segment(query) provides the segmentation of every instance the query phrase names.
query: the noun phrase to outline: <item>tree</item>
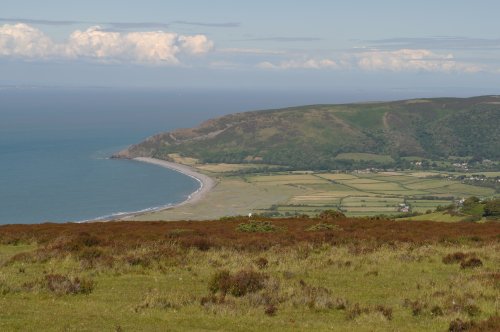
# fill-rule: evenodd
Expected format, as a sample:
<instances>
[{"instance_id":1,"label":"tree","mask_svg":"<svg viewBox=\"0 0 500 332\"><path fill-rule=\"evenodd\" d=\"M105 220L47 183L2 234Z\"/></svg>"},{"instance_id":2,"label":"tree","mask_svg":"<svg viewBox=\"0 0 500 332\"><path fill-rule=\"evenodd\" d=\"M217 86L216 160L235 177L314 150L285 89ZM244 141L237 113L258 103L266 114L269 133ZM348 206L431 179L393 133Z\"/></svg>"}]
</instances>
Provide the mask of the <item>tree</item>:
<instances>
[{"instance_id":1,"label":"tree","mask_svg":"<svg viewBox=\"0 0 500 332\"><path fill-rule=\"evenodd\" d=\"M494 199L486 201L484 209L484 216L500 216L500 199Z\"/></svg>"}]
</instances>

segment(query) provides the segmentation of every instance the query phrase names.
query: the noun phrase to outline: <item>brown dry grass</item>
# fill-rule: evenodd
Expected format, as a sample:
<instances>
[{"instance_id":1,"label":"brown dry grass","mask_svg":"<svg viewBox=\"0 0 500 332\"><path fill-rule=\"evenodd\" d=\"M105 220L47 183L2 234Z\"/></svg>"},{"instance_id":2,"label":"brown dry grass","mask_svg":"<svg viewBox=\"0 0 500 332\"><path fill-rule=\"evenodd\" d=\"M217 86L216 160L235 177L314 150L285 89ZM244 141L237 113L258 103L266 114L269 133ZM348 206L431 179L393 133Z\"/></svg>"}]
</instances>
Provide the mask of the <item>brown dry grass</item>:
<instances>
[{"instance_id":1,"label":"brown dry grass","mask_svg":"<svg viewBox=\"0 0 500 332\"><path fill-rule=\"evenodd\" d=\"M304 231L318 223L319 219L311 218L270 219L266 220L283 231L266 233L247 233L238 231L238 225L249 220L245 217L236 217L229 220L204 222L196 221L162 222L124 222L86 223L78 224L74 223L56 224L51 223L31 225L8 225L0 227L0 243L11 244L22 242L48 245L50 249L64 251L76 251L97 246L101 247L128 248L158 241L176 242L184 247L196 247L201 250L213 247L223 247L241 249L264 249L275 245L286 246L294 246L300 243L322 244L326 243L335 245L346 244L369 243L375 245L400 242L420 244L442 242L440 243L481 242L499 241L500 235L500 222L490 222L479 224L465 222L452 224L431 222L402 222L373 218L343 218L332 221L333 229L320 232L310 232ZM90 256L100 254L96 252L86 252Z\"/></svg>"}]
</instances>

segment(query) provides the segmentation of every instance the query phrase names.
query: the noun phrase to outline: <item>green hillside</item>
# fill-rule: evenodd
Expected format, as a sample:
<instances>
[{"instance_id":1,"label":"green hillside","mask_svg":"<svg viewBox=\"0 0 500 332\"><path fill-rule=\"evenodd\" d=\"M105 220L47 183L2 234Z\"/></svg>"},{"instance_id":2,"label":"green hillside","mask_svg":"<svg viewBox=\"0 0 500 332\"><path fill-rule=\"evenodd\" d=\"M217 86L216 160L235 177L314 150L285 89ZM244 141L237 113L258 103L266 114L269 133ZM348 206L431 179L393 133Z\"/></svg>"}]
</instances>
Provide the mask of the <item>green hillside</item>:
<instances>
[{"instance_id":1,"label":"green hillside","mask_svg":"<svg viewBox=\"0 0 500 332\"><path fill-rule=\"evenodd\" d=\"M407 159L400 158L413 156L437 160L451 156L483 158L493 160L500 160L500 96L485 96L470 98L443 98L410 100L390 102L331 105L314 105L273 110L257 111L233 114L206 121L196 128L182 129L156 135L117 154L116 157L129 157L145 156L167 159L169 154L176 153L186 157L196 158L205 163L260 163L289 166L300 169L348 168L354 166L390 166ZM353 156L351 160L345 156Z\"/></svg>"}]
</instances>

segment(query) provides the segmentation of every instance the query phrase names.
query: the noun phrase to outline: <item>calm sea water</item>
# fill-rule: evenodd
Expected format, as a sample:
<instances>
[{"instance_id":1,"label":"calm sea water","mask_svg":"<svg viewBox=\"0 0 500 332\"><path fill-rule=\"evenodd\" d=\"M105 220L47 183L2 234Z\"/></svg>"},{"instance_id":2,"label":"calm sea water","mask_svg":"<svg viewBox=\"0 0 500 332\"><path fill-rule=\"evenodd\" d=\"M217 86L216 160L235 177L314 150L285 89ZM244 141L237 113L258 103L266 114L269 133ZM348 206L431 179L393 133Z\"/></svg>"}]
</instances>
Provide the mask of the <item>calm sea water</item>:
<instances>
[{"instance_id":1,"label":"calm sea water","mask_svg":"<svg viewBox=\"0 0 500 332\"><path fill-rule=\"evenodd\" d=\"M197 188L198 182L177 172L155 166L132 161L106 159L114 152L156 133L182 127L191 127L206 119L228 113L305 104L329 103L381 99L379 95L356 92L351 94L341 93L334 95L330 93L304 94L286 92L182 91L121 90L90 88L80 89L0 88L0 224L78 221L111 215L116 213L136 211L182 201Z\"/></svg>"}]
</instances>

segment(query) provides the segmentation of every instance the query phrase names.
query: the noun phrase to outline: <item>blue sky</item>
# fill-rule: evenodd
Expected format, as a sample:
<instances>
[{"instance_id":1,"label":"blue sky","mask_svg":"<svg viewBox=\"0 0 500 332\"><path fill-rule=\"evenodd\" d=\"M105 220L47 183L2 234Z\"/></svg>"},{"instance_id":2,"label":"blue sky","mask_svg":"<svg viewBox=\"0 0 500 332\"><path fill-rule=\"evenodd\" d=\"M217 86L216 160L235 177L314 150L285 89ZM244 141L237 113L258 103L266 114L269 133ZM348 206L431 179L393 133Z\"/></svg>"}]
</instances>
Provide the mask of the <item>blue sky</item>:
<instances>
[{"instance_id":1,"label":"blue sky","mask_svg":"<svg viewBox=\"0 0 500 332\"><path fill-rule=\"evenodd\" d=\"M500 82L500 2L491 0L394 1L390 0L310 1L225 1L221 0L201 1L188 0L178 1L114 1L2 0L0 7L0 85L95 86L225 88L264 88L304 90L329 89L405 89L416 91L440 89L451 94L468 91L472 94L495 93L494 89Z\"/></svg>"}]
</instances>

